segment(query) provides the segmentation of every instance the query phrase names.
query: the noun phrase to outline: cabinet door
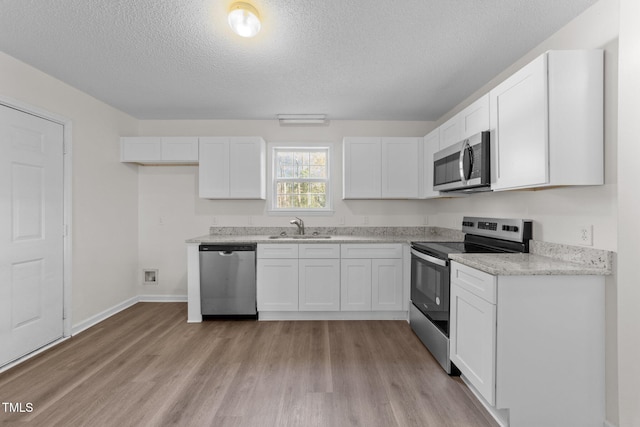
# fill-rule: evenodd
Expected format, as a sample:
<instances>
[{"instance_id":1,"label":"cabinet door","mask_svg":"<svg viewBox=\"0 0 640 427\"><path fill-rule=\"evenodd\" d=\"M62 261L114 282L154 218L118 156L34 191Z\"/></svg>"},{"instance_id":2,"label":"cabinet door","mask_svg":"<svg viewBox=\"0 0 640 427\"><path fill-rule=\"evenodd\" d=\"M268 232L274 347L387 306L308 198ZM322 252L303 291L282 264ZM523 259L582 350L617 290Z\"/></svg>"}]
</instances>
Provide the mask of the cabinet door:
<instances>
[{"instance_id":1,"label":"cabinet door","mask_svg":"<svg viewBox=\"0 0 640 427\"><path fill-rule=\"evenodd\" d=\"M380 138L374 137L349 137L343 139L343 198L348 199L369 199L381 197L381 143Z\"/></svg>"},{"instance_id":2,"label":"cabinet door","mask_svg":"<svg viewBox=\"0 0 640 427\"><path fill-rule=\"evenodd\" d=\"M342 311L371 311L372 270L372 263L370 259L341 259L341 304L340 306Z\"/></svg>"},{"instance_id":3,"label":"cabinet door","mask_svg":"<svg viewBox=\"0 0 640 427\"><path fill-rule=\"evenodd\" d=\"M199 196L202 198L229 198L229 138L221 137L205 137L200 139L199 144L200 157L199 166Z\"/></svg>"},{"instance_id":4,"label":"cabinet door","mask_svg":"<svg viewBox=\"0 0 640 427\"><path fill-rule=\"evenodd\" d=\"M441 150L461 141L462 137L462 127L459 113L455 116L448 120L440 126L440 150Z\"/></svg>"},{"instance_id":5,"label":"cabinet door","mask_svg":"<svg viewBox=\"0 0 640 427\"><path fill-rule=\"evenodd\" d=\"M266 199L266 143L262 138L256 137L234 137L230 138L229 153L229 197L236 199Z\"/></svg>"},{"instance_id":6,"label":"cabinet door","mask_svg":"<svg viewBox=\"0 0 640 427\"><path fill-rule=\"evenodd\" d=\"M492 170L495 175L491 189L500 190L546 184L549 178L548 145L548 107L547 84L547 55L542 55L506 80L490 92L491 124L493 143L492 152L494 152Z\"/></svg>"},{"instance_id":7,"label":"cabinet door","mask_svg":"<svg viewBox=\"0 0 640 427\"><path fill-rule=\"evenodd\" d=\"M496 306L471 293L452 282L450 300L450 356L451 360L485 399L491 405L495 405L495 360L496 338Z\"/></svg>"},{"instance_id":8,"label":"cabinet door","mask_svg":"<svg viewBox=\"0 0 640 427\"><path fill-rule=\"evenodd\" d=\"M162 161L165 162L188 163L194 163L198 162L198 137L161 137L162 153Z\"/></svg>"},{"instance_id":9,"label":"cabinet door","mask_svg":"<svg viewBox=\"0 0 640 427\"><path fill-rule=\"evenodd\" d=\"M490 126L489 99L489 95L488 93L474 102L459 113L460 119L461 140L467 138L480 132L489 130Z\"/></svg>"},{"instance_id":10,"label":"cabinet door","mask_svg":"<svg viewBox=\"0 0 640 427\"><path fill-rule=\"evenodd\" d=\"M340 259L299 259L299 311L336 311L340 310Z\"/></svg>"},{"instance_id":11,"label":"cabinet door","mask_svg":"<svg viewBox=\"0 0 640 427\"><path fill-rule=\"evenodd\" d=\"M433 181L434 177L433 172L434 163L433 156L439 149L440 139L440 130L437 128L424 137L423 144L423 181L421 193L421 198L433 198L440 197L439 191L433 191Z\"/></svg>"},{"instance_id":12,"label":"cabinet door","mask_svg":"<svg viewBox=\"0 0 640 427\"><path fill-rule=\"evenodd\" d=\"M403 263L403 259L372 259L372 310L377 311L394 311L403 309L403 276L402 271Z\"/></svg>"},{"instance_id":13,"label":"cabinet door","mask_svg":"<svg viewBox=\"0 0 640 427\"><path fill-rule=\"evenodd\" d=\"M298 259L257 259L257 303L258 311L298 311Z\"/></svg>"},{"instance_id":14,"label":"cabinet door","mask_svg":"<svg viewBox=\"0 0 640 427\"><path fill-rule=\"evenodd\" d=\"M162 156L161 141L161 137L121 137L121 162L129 162L142 163L156 161L160 161Z\"/></svg>"},{"instance_id":15,"label":"cabinet door","mask_svg":"<svg viewBox=\"0 0 640 427\"><path fill-rule=\"evenodd\" d=\"M381 178L382 180L381 197L386 198L417 198L419 195L419 186L420 164L419 148L420 146L418 138L381 138L382 160Z\"/></svg>"}]
</instances>

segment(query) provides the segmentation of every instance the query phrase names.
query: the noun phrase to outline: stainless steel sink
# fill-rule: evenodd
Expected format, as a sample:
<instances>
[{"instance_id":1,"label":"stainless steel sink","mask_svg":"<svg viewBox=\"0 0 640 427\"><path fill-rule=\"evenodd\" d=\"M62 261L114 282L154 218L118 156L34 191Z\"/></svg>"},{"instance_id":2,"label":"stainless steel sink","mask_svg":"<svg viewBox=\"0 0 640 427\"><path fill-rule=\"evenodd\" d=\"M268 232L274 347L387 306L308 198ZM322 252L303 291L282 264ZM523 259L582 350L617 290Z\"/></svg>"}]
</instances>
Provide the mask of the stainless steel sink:
<instances>
[{"instance_id":1,"label":"stainless steel sink","mask_svg":"<svg viewBox=\"0 0 640 427\"><path fill-rule=\"evenodd\" d=\"M310 234L312 235L275 235L269 236L269 239L306 239L310 240L315 239L329 239L332 237L328 235L316 235Z\"/></svg>"}]
</instances>

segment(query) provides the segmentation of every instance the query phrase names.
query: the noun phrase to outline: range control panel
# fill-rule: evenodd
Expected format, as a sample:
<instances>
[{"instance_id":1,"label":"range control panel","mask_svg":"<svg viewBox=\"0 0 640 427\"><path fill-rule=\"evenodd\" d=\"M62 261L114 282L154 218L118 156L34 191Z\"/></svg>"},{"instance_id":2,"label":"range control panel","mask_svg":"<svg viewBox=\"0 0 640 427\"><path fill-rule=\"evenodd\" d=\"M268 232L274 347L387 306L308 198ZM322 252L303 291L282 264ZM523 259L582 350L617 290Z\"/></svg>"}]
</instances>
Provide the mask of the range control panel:
<instances>
[{"instance_id":1,"label":"range control panel","mask_svg":"<svg viewBox=\"0 0 640 427\"><path fill-rule=\"evenodd\" d=\"M462 224L462 231L466 233L488 237L520 242L531 239L532 235L532 221L523 219L499 218L464 217Z\"/></svg>"}]
</instances>

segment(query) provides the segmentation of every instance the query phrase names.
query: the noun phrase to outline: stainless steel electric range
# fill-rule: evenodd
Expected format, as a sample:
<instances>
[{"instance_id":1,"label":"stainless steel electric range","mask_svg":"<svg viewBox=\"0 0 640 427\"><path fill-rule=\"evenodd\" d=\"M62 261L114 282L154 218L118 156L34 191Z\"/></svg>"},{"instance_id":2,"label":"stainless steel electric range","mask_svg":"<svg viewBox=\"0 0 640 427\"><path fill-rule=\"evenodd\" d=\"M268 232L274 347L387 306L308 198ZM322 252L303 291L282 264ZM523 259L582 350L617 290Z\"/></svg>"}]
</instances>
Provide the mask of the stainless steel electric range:
<instances>
[{"instance_id":1,"label":"stainless steel electric range","mask_svg":"<svg viewBox=\"0 0 640 427\"><path fill-rule=\"evenodd\" d=\"M410 324L416 334L449 375L459 374L457 368L451 363L449 354L450 272L450 254L459 253L529 253L529 241L531 237L532 222L528 220L472 217L463 217L462 230L465 234L464 242L412 242Z\"/></svg>"}]
</instances>

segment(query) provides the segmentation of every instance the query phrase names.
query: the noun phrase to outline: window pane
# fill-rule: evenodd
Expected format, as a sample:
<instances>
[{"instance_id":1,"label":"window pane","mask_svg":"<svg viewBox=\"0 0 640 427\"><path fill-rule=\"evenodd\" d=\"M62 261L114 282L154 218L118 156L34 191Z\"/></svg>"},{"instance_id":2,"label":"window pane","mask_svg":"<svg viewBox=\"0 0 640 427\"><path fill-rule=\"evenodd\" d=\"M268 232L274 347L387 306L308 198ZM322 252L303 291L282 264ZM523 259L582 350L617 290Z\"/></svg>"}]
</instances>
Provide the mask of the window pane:
<instances>
[{"instance_id":1,"label":"window pane","mask_svg":"<svg viewBox=\"0 0 640 427\"><path fill-rule=\"evenodd\" d=\"M313 165L319 166L320 165L325 165L326 163L326 153L324 152L314 152L312 153L311 154L311 159L310 164Z\"/></svg>"},{"instance_id":2,"label":"window pane","mask_svg":"<svg viewBox=\"0 0 640 427\"><path fill-rule=\"evenodd\" d=\"M323 149L314 148L307 151L300 149L296 149L289 151L285 149L274 149L274 178L275 200L273 205L275 209L327 209L328 173L328 149Z\"/></svg>"},{"instance_id":3,"label":"window pane","mask_svg":"<svg viewBox=\"0 0 640 427\"><path fill-rule=\"evenodd\" d=\"M325 194L326 192L326 184L324 183L312 183L311 188L311 192L317 194Z\"/></svg>"},{"instance_id":4,"label":"window pane","mask_svg":"<svg viewBox=\"0 0 640 427\"><path fill-rule=\"evenodd\" d=\"M326 207L326 197L323 193L323 195L313 195L312 198L312 206L310 207L317 208L322 208Z\"/></svg>"},{"instance_id":5,"label":"window pane","mask_svg":"<svg viewBox=\"0 0 640 427\"><path fill-rule=\"evenodd\" d=\"M312 178L326 178L326 170L325 166L311 166L310 168L310 172L309 177Z\"/></svg>"}]
</instances>

